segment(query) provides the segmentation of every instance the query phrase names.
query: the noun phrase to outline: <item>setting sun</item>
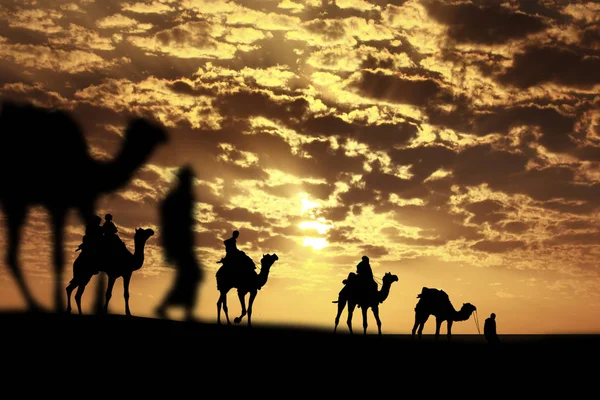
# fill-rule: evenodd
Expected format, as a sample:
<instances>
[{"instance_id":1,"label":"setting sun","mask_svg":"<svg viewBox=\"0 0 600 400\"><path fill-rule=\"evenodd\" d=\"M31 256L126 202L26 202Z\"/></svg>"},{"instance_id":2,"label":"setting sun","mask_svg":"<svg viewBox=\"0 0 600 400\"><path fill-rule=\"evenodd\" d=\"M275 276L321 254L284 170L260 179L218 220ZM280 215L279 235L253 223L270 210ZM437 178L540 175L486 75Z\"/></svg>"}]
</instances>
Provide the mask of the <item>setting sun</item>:
<instances>
[{"instance_id":1,"label":"setting sun","mask_svg":"<svg viewBox=\"0 0 600 400\"><path fill-rule=\"evenodd\" d=\"M320 250L328 246L326 239L322 238L318 238L306 237L308 238L304 238L303 245L305 246L309 246L316 250Z\"/></svg>"}]
</instances>

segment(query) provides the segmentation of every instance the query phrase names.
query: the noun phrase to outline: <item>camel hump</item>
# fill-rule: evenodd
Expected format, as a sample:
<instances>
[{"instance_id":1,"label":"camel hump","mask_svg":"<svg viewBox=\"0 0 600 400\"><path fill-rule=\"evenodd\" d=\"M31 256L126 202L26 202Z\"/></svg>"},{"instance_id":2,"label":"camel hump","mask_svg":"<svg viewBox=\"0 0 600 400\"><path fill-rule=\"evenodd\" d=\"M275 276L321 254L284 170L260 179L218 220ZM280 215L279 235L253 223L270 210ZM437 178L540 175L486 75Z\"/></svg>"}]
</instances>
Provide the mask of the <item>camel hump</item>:
<instances>
[{"instance_id":1,"label":"camel hump","mask_svg":"<svg viewBox=\"0 0 600 400\"><path fill-rule=\"evenodd\" d=\"M417 298L424 299L436 299L440 301L449 302L450 302L448 294L444 291L440 289L423 287L421 292L417 297Z\"/></svg>"}]
</instances>

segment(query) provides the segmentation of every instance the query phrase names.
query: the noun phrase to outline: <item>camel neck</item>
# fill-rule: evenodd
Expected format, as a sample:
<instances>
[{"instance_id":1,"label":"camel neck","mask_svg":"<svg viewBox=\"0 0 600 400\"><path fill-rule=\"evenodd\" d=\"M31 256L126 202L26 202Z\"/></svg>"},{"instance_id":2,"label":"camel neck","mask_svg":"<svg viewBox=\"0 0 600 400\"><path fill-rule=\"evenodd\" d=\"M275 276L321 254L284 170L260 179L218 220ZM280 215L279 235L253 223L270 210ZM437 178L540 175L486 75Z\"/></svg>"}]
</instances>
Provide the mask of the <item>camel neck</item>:
<instances>
[{"instance_id":1,"label":"camel neck","mask_svg":"<svg viewBox=\"0 0 600 400\"><path fill-rule=\"evenodd\" d=\"M144 260L144 256L145 242L144 240L137 240L136 239L134 247L135 246L133 257L135 261L134 262L134 266L133 270L137 270L141 268L143 264Z\"/></svg>"},{"instance_id":2,"label":"camel neck","mask_svg":"<svg viewBox=\"0 0 600 400\"><path fill-rule=\"evenodd\" d=\"M391 285L392 284L388 282L384 282L382 285L382 286L378 293L378 297L380 302L382 302L387 299L388 296L390 291Z\"/></svg>"},{"instance_id":3,"label":"camel neck","mask_svg":"<svg viewBox=\"0 0 600 400\"><path fill-rule=\"evenodd\" d=\"M265 265L261 265L261 269L258 275L258 287L261 288L265 285L268 279L269 272L270 270L270 266Z\"/></svg>"}]
</instances>

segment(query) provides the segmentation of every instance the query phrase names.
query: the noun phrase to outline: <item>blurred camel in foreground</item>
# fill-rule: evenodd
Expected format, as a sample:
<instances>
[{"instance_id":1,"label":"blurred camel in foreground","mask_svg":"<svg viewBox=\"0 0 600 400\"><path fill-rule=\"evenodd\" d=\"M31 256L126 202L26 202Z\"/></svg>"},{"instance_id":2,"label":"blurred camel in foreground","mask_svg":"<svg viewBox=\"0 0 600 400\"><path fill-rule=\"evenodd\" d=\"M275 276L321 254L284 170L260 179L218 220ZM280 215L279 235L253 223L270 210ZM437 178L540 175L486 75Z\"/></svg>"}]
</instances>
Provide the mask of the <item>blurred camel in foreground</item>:
<instances>
[{"instance_id":1,"label":"blurred camel in foreground","mask_svg":"<svg viewBox=\"0 0 600 400\"><path fill-rule=\"evenodd\" d=\"M163 129L139 118L130 121L126 130L121 152L111 161L107 162L95 160L90 154L85 137L80 127L72 117L64 111L41 108L33 105L3 102L0 115L0 168L3 172L0 176L0 202L7 219L8 240L7 263L30 310L41 310L26 284L18 258L19 254L22 229L29 208L38 205L45 207L49 214L53 234L54 298L56 310L60 312L63 308L62 278L64 266L64 229L66 214L71 208L76 210L86 224L94 217L97 200L101 194L110 193L126 185L140 166L144 164L157 145L166 142L167 136Z\"/></svg>"}]
</instances>

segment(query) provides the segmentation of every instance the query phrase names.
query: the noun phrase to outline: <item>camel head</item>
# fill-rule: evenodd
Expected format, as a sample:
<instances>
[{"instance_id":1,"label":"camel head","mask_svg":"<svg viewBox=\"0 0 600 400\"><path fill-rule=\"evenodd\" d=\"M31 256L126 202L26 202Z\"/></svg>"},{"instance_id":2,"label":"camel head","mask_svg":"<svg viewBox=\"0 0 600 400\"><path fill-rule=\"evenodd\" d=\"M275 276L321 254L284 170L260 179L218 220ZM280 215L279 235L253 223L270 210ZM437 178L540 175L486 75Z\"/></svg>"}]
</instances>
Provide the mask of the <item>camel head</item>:
<instances>
[{"instance_id":1,"label":"camel head","mask_svg":"<svg viewBox=\"0 0 600 400\"><path fill-rule=\"evenodd\" d=\"M385 272L383 279L382 277L382 281L385 283L389 283L391 286L391 283L396 282L400 279L396 276L398 275L394 275L389 272L387 272L386 274Z\"/></svg>"},{"instance_id":2,"label":"camel head","mask_svg":"<svg viewBox=\"0 0 600 400\"><path fill-rule=\"evenodd\" d=\"M261 259L261 267L270 267L274 262L278 260L278 256L275 254L263 254L262 258Z\"/></svg>"},{"instance_id":3,"label":"camel head","mask_svg":"<svg viewBox=\"0 0 600 400\"><path fill-rule=\"evenodd\" d=\"M168 140L167 132L159 125L142 118L135 118L129 122L125 131L123 143L121 150L111 162L104 162L97 164L96 174L97 178L92 180L95 189L102 193L111 192L127 184L137 170L145 164L152 154L158 145L166 143Z\"/></svg>"},{"instance_id":4,"label":"camel head","mask_svg":"<svg viewBox=\"0 0 600 400\"><path fill-rule=\"evenodd\" d=\"M476 311L476 307L470 303L463 303L463 304L460 311L465 314L469 316L475 311Z\"/></svg>"},{"instance_id":5,"label":"camel head","mask_svg":"<svg viewBox=\"0 0 600 400\"><path fill-rule=\"evenodd\" d=\"M126 140L132 142L140 152L149 152L156 146L167 142L167 134L163 128L143 118L135 118L130 121L127 127L125 134Z\"/></svg>"},{"instance_id":6,"label":"camel head","mask_svg":"<svg viewBox=\"0 0 600 400\"><path fill-rule=\"evenodd\" d=\"M143 241L143 242L147 241L150 237L154 235L155 232L151 229L136 228L135 231L134 237L134 241Z\"/></svg>"}]
</instances>

